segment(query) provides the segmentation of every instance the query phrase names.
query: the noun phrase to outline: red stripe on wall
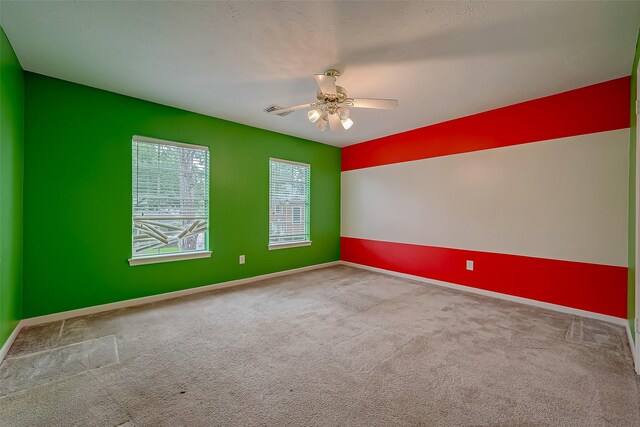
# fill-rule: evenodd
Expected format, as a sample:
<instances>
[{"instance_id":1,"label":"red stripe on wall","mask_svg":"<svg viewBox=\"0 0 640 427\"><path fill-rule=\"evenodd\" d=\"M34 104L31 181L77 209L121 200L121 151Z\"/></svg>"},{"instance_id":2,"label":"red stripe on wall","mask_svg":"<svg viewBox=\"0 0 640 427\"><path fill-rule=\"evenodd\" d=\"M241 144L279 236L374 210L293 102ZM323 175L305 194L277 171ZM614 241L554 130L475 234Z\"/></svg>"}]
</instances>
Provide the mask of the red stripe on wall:
<instances>
[{"instance_id":1,"label":"red stripe on wall","mask_svg":"<svg viewBox=\"0 0 640 427\"><path fill-rule=\"evenodd\" d=\"M630 100L630 76L481 113L349 146L342 148L342 171L481 150L626 128L630 126L629 104Z\"/></svg>"},{"instance_id":2,"label":"red stripe on wall","mask_svg":"<svg viewBox=\"0 0 640 427\"><path fill-rule=\"evenodd\" d=\"M621 267L484 252L341 237L341 260L383 269L477 288L617 317L626 319L627 267ZM474 260L474 271L466 271L466 260Z\"/></svg>"}]
</instances>

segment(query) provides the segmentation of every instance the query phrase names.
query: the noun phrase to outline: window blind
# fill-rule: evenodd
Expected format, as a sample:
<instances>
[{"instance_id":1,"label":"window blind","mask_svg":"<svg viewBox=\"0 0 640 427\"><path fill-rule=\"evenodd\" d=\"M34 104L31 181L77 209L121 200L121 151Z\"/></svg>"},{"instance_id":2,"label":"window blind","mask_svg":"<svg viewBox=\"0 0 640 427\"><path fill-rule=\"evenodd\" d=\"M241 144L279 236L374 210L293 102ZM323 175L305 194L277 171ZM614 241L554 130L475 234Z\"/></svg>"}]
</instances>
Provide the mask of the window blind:
<instances>
[{"instance_id":1,"label":"window blind","mask_svg":"<svg viewBox=\"0 0 640 427\"><path fill-rule=\"evenodd\" d=\"M269 245L274 245L299 242L310 242L310 165L271 158L270 163L270 176L269 199L270 203L269 228Z\"/></svg>"},{"instance_id":2,"label":"window blind","mask_svg":"<svg viewBox=\"0 0 640 427\"><path fill-rule=\"evenodd\" d=\"M204 251L208 251L209 191L209 152L208 147L164 141L135 136L132 145L133 180L132 185L133 206L132 231L132 258L154 255Z\"/></svg>"}]
</instances>

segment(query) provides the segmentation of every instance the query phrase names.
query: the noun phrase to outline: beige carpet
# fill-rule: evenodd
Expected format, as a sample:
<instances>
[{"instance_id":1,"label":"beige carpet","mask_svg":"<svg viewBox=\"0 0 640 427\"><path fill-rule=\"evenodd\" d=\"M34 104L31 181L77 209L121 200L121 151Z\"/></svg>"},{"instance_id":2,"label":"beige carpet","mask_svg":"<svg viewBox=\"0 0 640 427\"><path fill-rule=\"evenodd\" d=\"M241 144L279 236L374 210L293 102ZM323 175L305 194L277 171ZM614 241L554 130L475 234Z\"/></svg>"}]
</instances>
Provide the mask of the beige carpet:
<instances>
[{"instance_id":1,"label":"beige carpet","mask_svg":"<svg viewBox=\"0 0 640 427\"><path fill-rule=\"evenodd\" d=\"M319 270L149 305L56 322L23 330L0 368L0 426L365 426L540 425L559 426L640 425L640 381L634 373L623 328L603 323L341 266Z\"/></svg>"}]
</instances>

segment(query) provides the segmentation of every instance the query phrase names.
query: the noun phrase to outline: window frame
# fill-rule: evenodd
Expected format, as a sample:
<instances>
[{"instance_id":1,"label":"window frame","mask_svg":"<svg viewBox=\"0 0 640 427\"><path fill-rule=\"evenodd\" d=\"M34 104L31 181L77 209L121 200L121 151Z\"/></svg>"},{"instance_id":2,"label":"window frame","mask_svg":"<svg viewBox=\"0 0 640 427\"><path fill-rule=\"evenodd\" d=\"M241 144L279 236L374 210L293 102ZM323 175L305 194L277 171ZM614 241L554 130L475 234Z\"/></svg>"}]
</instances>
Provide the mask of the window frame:
<instances>
[{"instance_id":1,"label":"window frame","mask_svg":"<svg viewBox=\"0 0 640 427\"><path fill-rule=\"evenodd\" d=\"M177 147L207 151L209 156L207 164L207 175L208 179L207 186L209 193L207 211L207 218L206 220L207 228L205 232L205 249L179 253L157 254L133 257L133 235L131 238L131 256L128 260L130 266L160 263L193 259L209 258L212 254L210 246L210 238L209 234L211 225L210 220L210 177L211 167L210 148L205 145L199 145L160 139L147 137L138 135L133 135L130 143L145 143L174 146ZM132 203L130 216L132 227L134 220L134 208ZM133 177L132 175L130 200L133 201ZM133 163L134 159L131 159L132 169L133 174Z\"/></svg>"},{"instance_id":2,"label":"window frame","mask_svg":"<svg viewBox=\"0 0 640 427\"><path fill-rule=\"evenodd\" d=\"M309 191L309 199L305 203L305 210L301 209L300 224L305 223L307 214L309 217L308 240L289 242L275 243L271 243L270 232L268 236L268 250L274 250L298 247L309 246L314 242L311 239L311 217L310 219L311 211L311 165L312 164L273 157L269 157L269 170L268 191L269 207L268 212L271 213L271 183L270 166L272 161L308 167L309 171L309 180L307 184ZM271 227L271 222L269 218L269 231ZM302 214L304 213L305 217L304 220Z\"/></svg>"}]
</instances>

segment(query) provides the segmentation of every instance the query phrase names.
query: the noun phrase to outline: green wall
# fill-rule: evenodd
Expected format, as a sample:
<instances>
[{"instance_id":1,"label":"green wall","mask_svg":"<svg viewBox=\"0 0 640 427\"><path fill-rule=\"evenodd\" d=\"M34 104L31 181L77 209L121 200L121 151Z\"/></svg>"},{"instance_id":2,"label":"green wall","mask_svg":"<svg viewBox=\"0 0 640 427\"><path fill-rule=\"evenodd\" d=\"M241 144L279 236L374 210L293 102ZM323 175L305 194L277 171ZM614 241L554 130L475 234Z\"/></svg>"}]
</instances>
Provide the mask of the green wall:
<instances>
[{"instance_id":1,"label":"green wall","mask_svg":"<svg viewBox=\"0 0 640 427\"><path fill-rule=\"evenodd\" d=\"M4 31L0 27L0 181L0 347L4 344L21 318L22 294L22 208L24 128L24 103L25 91L23 71Z\"/></svg>"},{"instance_id":2,"label":"green wall","mask_svg":"<svg viewBox=\"0 0 640 427\"><path fill-rule=\"evenodd\" d=\"M636 182L635 178L636 174L636 144L637 122L636 107L638 76L637 70L640 57L640 34L639 32L636 48L631 78L630 134L630 152L629 175L629 194L628 201L629 205L628 228L628 306L627 313L633 339L635 339L634 326L635 310L635 290L636 256L635 250L636 238Z\"/></svg>"},{"instance_id":3,"label":"green wall","mask_svg":"<svg viewBox=\"0 0 640 427\"><path fill-rule=\"evenodd\" d=\"M24 318L270 273L339 259L340 183L340 152L338 148L140 100L31 73L26 73L24 240ZM210 146L211 153L211 258L130 267L127 261L131 254L131 137L137 135ZM269 156L311 164L311 246L268 251L268 186ZM246 254L246 264L239 266L238 257Z\"/></svg>"}]
</instances>

